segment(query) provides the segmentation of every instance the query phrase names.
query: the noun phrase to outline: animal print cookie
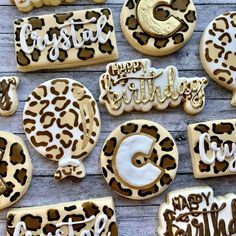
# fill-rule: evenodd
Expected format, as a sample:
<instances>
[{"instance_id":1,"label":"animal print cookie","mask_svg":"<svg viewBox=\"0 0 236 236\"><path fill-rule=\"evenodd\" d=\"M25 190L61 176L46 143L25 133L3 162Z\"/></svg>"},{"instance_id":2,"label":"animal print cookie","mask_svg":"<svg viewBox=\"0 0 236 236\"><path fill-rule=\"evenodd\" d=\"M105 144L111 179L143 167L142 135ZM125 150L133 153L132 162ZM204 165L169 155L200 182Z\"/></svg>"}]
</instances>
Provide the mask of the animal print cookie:
<instances>
[{"instance_id":1,"label":"animal print cookie","mask_svg":"<svg viewBox=\"0 0 236 236\"><path fill-rule=\"evenodd\" d=\"M32 178L32 166L31 159L29 155L28 150L26 146L21 138L13 134L8 132L0 131L0 210L4 209L14 204L21 199L28 189Z\"/></svg>"},{"instance_id":2,"label":"animal print cookie","mask_svg":"<svg viewBox=\"0 0 236 236\"><path fill-rule=\"evenodd\" d=\"M158 235L162 236L166 235L171 236L189 235L202 236L231 236L235 235L236 203L236 194L228 194L225 196L219 196L215 197L213 189L209 187L195 187L193 188L185 189L173 191L167 194L166 202L161 205L159 211L159 220Z\"/></svg>"},{"instance_id":3,"label":"animal print cookie","mask_svg":"<svg viewBox=\"0 0 236 236\"><path fill-rule=\"evenodd\" d=\"M189 40L195 28L196 22L196 10L192 0L125 0L122 10L120 19L123 32L128 42L137 50L144 54L154 56L161 56L168 55L175 52L184 46Z\"/></svg>"},{"instance_id":4,"label":"animal print cookie","mask_svg":"<svg viewBox=\"0 0 236 236\"><path fill-rule=\"evenodd\" d=\"M19 84L19 80L18 77L12 77L14 76L10 77L1 77L0 80L0 115L5 116L9 116L15 113L17 109L18 105L18 101L17 90Z\"/></svg>"},{"instance_id":5,"label":"animal print cookie","mask_svg":"<svg viewBox=\"0 0 236 236\"><path fill-rule=\"evenodd\" d=\"M53 14L35 17L31 17L15 20L14 24L15 36L15 51L18 70L24 72L34 71L44 69L52 69L65 68L89 65L101 63L116 60L118 56L115 31L114 26L112 13L110 9L106 8L102 8L98 9L95 9Z\"/></svg>"},{"instance_id":6,"label":"animal print cookie","mask_svg":"<svg viewBox=\"0 0 236 236\"><path fill-rule=\"evenodd\" d=\"M236 120L234 119L232 120L223 120L206 122L204 123L192 124L188 126L188 131L189 141L192 159L194 177L198 178L202 178L213 177L236 174Z\"/></svg>"},{"instance_id":7,"label":"animal print cookie","mask_svg":"<svg viewBox=\"0 0 236 236\"><path fill-rule=\"evenodd\" d=\"M37 87L29 96L25 105L23 117L23 123L25 132L28 139L34 148L43 156L51 160L59 162L59 166L55 174L55 179L61 180L69 176L73 176L79 178L83 178L85 175L85 169L82 160L89 155L99 139L101 123L99 111L95 100L89 90L80 83L70 79L62 78L60 79L54 79L46 82Z\"/></svg>"},{"instance_id":8,"label":"animal print cookie","mask_svg":"<svg viewBox=\"0 0 236 236\"><path fill-rule=\"evenodd\" d=\"M202 36L200 46L200 54L202 63L205 69L209 76L222 86L229 90L233 91L233 96L231 102L232 106L236 106L236 46L235 42L236 38L236 11L223 14L219 16L210 23L205 30Z\"/></svg>"},{"instance_id":9,"label":"animal print cookie","mask_svg":"<svg viewBox=\"0 0 236 236\"><path fill-rule=\"evenodd\" d=\"M85 200L81 201L52 205L36 207L13 209L7 213L7 236L41 236L45 235L50 236L54 235L57 236L104 236L118 236L118 229L116 221L116 216L114 203L112 197L105 197L107 198Z\"/></svg>"},{"instance_id":10,"label":"animal print cookie","mask_svg":"<svg viewBox=\"0 0 236 236\"><path fill-rule=\"evenodd\" d=\"M145 120L132 120L121 125L114 130L108 137L105 142L101 152L101 168L105 179L111 188L117 193L126 198L137 200L141 200L150 198L160 194L171 184L176 175L178 164L178 152L177 147L173 138L169 132L157 123Z\"/></svg>"},{"instance_id":11,"label":"animal print cookie","mask_svg":"<svg viewBox=\"0 0 236 236\"><path fill-rule=\"evenodd\" d=\"M29 12L35 8L39 8L43 6L57 6L61 4L69 4L75 2L75 0L14 0L14 3L18 9L22 12ZM105 0L93 0L94 3L98 3L100 4L105 2Z\"/></svg>"}]
</instances>

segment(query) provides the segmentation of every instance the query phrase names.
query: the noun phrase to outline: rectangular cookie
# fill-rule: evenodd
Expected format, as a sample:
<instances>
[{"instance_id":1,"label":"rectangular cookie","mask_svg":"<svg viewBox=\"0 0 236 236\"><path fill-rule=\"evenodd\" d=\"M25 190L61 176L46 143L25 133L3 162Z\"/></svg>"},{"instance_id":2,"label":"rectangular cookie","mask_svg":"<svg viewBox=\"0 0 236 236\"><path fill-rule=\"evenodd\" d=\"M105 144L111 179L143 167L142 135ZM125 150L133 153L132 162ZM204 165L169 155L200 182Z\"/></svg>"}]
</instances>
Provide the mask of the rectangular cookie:
<instances>
[{"instance_id":1,"label":"rectangular cookie","mask_svg":"<svg viewBox=\"0 0 236 236\"><path fill-rule=\"evenodd\" d=\"M222 176L236 174L236 132L235 128L236 124L235 118L230 120L222 120L205 122L205 123L192 124L188 126L188 130L189 142L191 153L192 163L193 167L193 171L195 178L204 178Z\"/></svg>"},{"instance_id":2,"label":"rectangular cookie","mask_svg":"<svg viewBox=\"0 0 236 236\"><path fill-rule=\"evenodd\" d=\"M7 236L11 236L12 235L17 236L30 235L34 236L43 235L54 235L58 236L63 235L88 235L111 236L118 236L118 231L116 221L115 209L113 200L110 196L106 198L96 199L92 199L81 201L64 203L60 204L28 208L14 209L10 210L7 215ZM33 234L26 234L27 231Z\"/></svg>"},{"instance_id":3,"label":"rectangular cookie","mask_svg":"<svg viewBox=\"0 0 236 236\"><path fill-rule=\"evenodd\" d=\"M15 49L17 65L17 70L24 72L34 71L42 69L51 69L75 67L101 63L116 60L118 57L117 45L112 13L110 9L100 8L102 9L95 9L53 14L49 15L19 19L14 21L15 41Z\"/></svg>"}]
</instances>

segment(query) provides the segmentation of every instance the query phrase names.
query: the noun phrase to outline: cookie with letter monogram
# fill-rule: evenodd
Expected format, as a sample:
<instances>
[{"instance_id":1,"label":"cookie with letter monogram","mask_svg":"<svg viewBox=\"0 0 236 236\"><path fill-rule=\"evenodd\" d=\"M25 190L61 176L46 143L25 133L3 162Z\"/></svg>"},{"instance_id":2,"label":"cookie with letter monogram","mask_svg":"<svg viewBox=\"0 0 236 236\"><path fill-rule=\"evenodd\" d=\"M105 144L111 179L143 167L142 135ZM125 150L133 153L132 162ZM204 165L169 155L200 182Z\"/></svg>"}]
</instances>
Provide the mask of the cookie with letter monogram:
<instances>
[{"instance_id":1,"label":"cookie with letter monogram","mask_svg":"<svg viewBox=\"0 0 236 236\"><path fill-rule=\"evenodd\" d=\"M171 235L175 236L180 235L197 235L202 236L225 235L235 235L236 203L236 194L228 194L225 196L214 197L213 189L209 187L196 187L192 188L173 191L167 194L166 202L161 205L159 211L159 222L158 233L160 236L165 235Z\"/></svg>"},{"instance_id":2,"label":"cookie with letter monogram","mask_svg":"<svg viewBox=\"0 0 236 236\"><path fill-rule=\"evenodd\" d=\"M133 120L125 123L116 128L107 138L103 146L101 153L101 166L103 175L106 181L114 191L124 197L135 200L141 200L150 198L160 194L172 183L177 171L178 165L178 151L174 140L170 133L165 128L154 122L146 120Z\"/></svg>"},{"instance_id":3,"label":"cookie with letter monogram","mask_svg":"<svg viewBox=\"0 0 236 236\"><path fill-rule=\"evenodd\" d=\"M120 19L123 32L128 42L137 50L144 54L154 56L161 56L168 55L175 52L184 46L190 39L194 31L196 23L196 10L193 1L194 0L125 0L122 10Z\"/></svg>"},{"instance_id":4,"label":"cookie with letter monogram","mask_svg":"<svg viewBox=\"0 0 236 236\"><path fill-rule=\"evenodd\" d=\"M236 46L235 42L236 28L236 11L232 11L221 15L216 18L208 25L203 34L201 39L200 48L200 54L202 63L205 69L209 76L222 86L231 91L233 94L231 102L232 106L236 106Z\"/></svg>"},{"instance_id":5,"label":"cookie with letter monogram","mask_svg":"<svg viewBox=\"0 0 236 236\"><path fill-rule=\"evenodd\" d=\"M236 119L231 120L211 121L203 123L194 124L188 125L188 132L190 148L192 159L193 171L195 178L202 178L222 176L236 174Z\"/></svg>"},{"instance_id":6,"label":"cookie with letter monogram","mask_svg":"<svg viewBox=\"0 0 236 236\"><path fill-rule=\"evenodd\" d=\"M21 138L13 134L8 132L0 131L0 210L4 209L14 204L21 199L28 189L32 178L32 166L31 159L26 146Z\"/></svg>"},{"instance_id":7,"label":"cookie with letter monogram","mask_svg":"<svg viewBox=\"0 0 236 236\"><path fill-rule=\"evenodd\" d=\"M169 107L175 107L183 103L183 108L185 112L193 115L199 113L203 108L205 104L205 94L204 89L208 83L208 80L204 77L200 78L196 77L191 78L179 77L177 68L173 66L170 66L165 69L156 69L151 66L151 61L148 59L141 59L139 60L127 61L125 62L111 63L107 65L106 72L100 77L100 90L101 94L99 99L101 104L105 105L110 114L114 116L118 116L125 112L129 112L134 110L138 111L147 112L154 108L158 110L163 110Z\"/></svg>"},{"instance_id":8,"label":"cookie with letter monogram","mask_svg":"<svg viewBox=\"0 0 236 236\"><path fill-rule=\"evenodd\" d=\"M101 125L100 116L97 104L92 95L87 88L80 83L70 79L61 78L48 81L35 88L29 96L26 102L23 113L23 123L25 132L28 139L34 148L42 155L48 159L59 163L59 166L55 174L55 179L60 180L70 176L81 178L85 177L85 169L82 160L89 155L99 139Z\"/></svg>"},{"instance_id":9,"label":"cookie with letter monogram","mask_svg":"<svg viewBox=\"0 0 236 236\"><path fill-rule=\"evenodd\" d=\"M18 77L12 77L0 77L0 115L5 116L9 116L15 113L17 109L18 105L18 101L17 90L19 84L19 80Z\"/></svg>"},{"instance_id":10,"label":"cookie with letter monogram","mask_svg":"<svg viewBox=\"0 0 236 236\"><path fill-rule=\"evenodd\" d=\"M19 19L14 21L15 37L15 47L17 66L18 70L24 72L34 71L42 69L53 69L75 67L96 64L116 60L118 56L115 32L112 13L110 9L106 8L100 9L75 11L64 13L60 13L49 15Z\"/></svg>"},{"instance_id":11,"label":"cookie with letter monogram","mask_svg":"<svg viewBox=\"0 0 236 236\"><path fill-rule=\"evenodd\" d=\"M116 216L114 203L112 197L105 197L107 198L85 200L81 201L52 205L27 208L13 209L7 213L7 236L17 236L30 235L35 236L44 235L51 236L49 235L62 236L62 235L69 236L75 235L78 236L118 236L118 229L116 221Z\"/></svg>"},{"instance_id":12,"label":"cookie with letter monogram","mask_svg":"<svg viewBox=\"0 0 236 236\"><path fill-rule=\"evenodd\" d=\"M74 2L77 0L14 0L14 3L18 9L22 12L29 12L35 8L39 8L43 6L57 6L61 4L69 4ZM100 4L105 2L105 0L93 0L94 3L98 3Z\"/></svg>"}]
</instances>

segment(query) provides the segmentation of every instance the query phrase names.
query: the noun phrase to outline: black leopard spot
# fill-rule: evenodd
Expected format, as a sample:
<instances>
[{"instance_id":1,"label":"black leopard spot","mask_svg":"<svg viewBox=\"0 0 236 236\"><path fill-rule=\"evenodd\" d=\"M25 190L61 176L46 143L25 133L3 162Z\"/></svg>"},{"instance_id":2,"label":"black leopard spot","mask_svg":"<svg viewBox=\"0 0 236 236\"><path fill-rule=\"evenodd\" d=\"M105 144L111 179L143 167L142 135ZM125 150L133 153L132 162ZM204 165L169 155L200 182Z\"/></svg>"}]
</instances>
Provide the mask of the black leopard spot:
<instances>
[{"instance_id":1,"label":"black leopard spot","mask_svg":"<svg viewBox=\"0 0 236 236\"><path fill-rule=\"evenodd\" d=\"M20 193L18 192L17 192L13 194L13 195L12 197L11 195L10 202L14 202L20 197Z\"/></svg>"},{"instance_id":2,"label":"black leopard spot","mask_svg":"<svg viewBox=\"0 0 236 236\"><path fill-rule=\"evenodd\" d=\"M128 3L127 1L126 8L127 6L130 10L135 8L135 4L133 0L128 0Z\"/></svg>"},{"instance_id":3,"label":"black leopard spot","mask_svg":"<svg viewBox=\"0 0 236 236\"><path fill-rule=\"evenodd\" d=\"M76 209L77 209L76 205L71 205L73 206L65 207L64 206L65 211L72 211Z\"/></svg>"}]
</instances>

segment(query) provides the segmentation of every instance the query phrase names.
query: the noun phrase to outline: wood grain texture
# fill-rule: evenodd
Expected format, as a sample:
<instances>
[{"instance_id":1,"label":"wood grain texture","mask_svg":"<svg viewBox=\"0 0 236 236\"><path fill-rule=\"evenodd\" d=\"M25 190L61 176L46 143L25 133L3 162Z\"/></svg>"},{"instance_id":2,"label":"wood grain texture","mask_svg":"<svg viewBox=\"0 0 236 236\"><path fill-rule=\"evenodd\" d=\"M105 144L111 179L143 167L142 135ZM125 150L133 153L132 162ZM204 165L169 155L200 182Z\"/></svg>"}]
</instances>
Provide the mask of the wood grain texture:
<instances>
[{"instance_id":1,"label":"wood grain texture","mask_svg":"<svg viewBox=\"0 0 236 236\"><path fill-rule=\"evenodd\" d=\"M80 81L93 93L94 97L98 100L99 94L98 84L99 76L105 71L105 64L90 67L76 68L69 70L57 70L23 74L17 72L14 56L13 29L13 22L15 18L48 14L54 12L60 12L99 7L94 5L92 0L78 0L74 4L52 8L47 7L35 10L27 14L21 14L9 0L0 0L0 50L1 54L0 61L0 76L7 75L15 75L20 77L21 83L18 92L20 101L17 113L13 117L0 117L0 129L12 132L23 138L29 149L34 165L34 174L31 186L24 198L13 207L21 207L50 204L71 201L96 197L113 196L115 200L120 236L155 236L158 223L157 214L158 207L164 200L166 193L147 201L138 202L124 199L112 192L101 175L99 157L101 148L108 134L118 125L130 119L147 119L158 122L169 130L175 139L179 150L180 163L177 176L172 185L167 191L194 186L211 185L217 194L225 194L229 192L236 192L233 188L236 176L220 177L220 187L218 178L203 180L197 180L193 177L186 129L188 124L203 121L218 119L234 118L236 109L230 106L231 94L211 80L206 90L206 105L202 113L195 116L190 116L184 113L181 108L171 108L162 112L154 111L144 114L133 112L113 119L107 112L105 108L99 105L102 119L102 132L98 144L92 153L85 161L87 176L82 181L70 180L59 182L54 181L53 175L56 168L56 164L47 160L39 155L29 144L23 131L22 124L22 113L25 101L28 95L37 85L50 79L61 77L71 78ZM236 10L236 0L195 0L198 13L198 24L191 40L185 47L173 55L161 58L150 58L154 67L165 67L171 64L178 67L181 76L206 76L201 64L198 52L198 46L202 31L213 18L224 12ZM133 49L124 38L119 25L119 16L123 0L107 0L106 4L101 6L108 6L113 10L119 50L120 60L143 58L145 57ZM0 236L5 235L5 218L7 210L3 210L0 214Z\"/></svg>"}]
</instances>

